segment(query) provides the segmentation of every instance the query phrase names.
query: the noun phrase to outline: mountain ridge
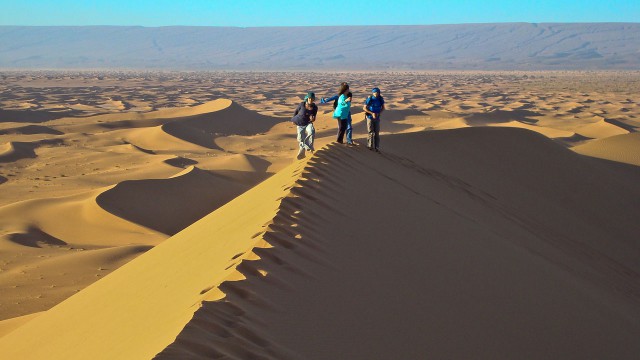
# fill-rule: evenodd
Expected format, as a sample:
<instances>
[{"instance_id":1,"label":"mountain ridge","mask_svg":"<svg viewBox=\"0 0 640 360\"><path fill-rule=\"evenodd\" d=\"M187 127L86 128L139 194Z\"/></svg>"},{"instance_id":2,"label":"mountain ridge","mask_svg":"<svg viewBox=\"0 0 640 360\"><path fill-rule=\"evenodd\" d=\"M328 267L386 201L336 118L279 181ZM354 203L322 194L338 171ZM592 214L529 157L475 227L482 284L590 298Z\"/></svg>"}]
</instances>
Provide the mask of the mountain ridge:
<instances>
[{"instance_id":1,"label":"mountain ridge","mask_svg":"<svg viewBox=\"0 0 640 360\"><path fill-rule=\"evenodd\" d=\"M156 27L126 26L0 26L0 43L5 44L0 51L0 69L75 69L82 68L105 69L238 70L541 70L563 70L640 69L640 23L487 23L482 24L356 26L270 27L228 27L178 26Z\"/></svg>"}]
</instances>

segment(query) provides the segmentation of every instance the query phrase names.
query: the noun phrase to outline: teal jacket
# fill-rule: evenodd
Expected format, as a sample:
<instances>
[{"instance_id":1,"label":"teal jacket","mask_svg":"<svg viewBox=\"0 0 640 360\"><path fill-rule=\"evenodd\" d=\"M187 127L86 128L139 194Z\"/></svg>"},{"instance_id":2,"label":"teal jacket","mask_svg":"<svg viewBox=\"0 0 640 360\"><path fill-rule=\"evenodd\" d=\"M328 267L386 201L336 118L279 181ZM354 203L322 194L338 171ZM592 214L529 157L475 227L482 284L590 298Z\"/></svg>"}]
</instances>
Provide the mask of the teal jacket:
<instances>
[{"instance_id":1,"label":"teal jacket","mask_svg":"<svg viewBox=\"0 0 640 360\"><path fill-rule=\"evenodd\" d=\"M351 102L344 101L348 98L345 94L341 94L339 98L337 104L337 106L333 114L333 117L336 118L343 119L343 120L348 118L350 111Z\"/></svg>"}]
</instances>

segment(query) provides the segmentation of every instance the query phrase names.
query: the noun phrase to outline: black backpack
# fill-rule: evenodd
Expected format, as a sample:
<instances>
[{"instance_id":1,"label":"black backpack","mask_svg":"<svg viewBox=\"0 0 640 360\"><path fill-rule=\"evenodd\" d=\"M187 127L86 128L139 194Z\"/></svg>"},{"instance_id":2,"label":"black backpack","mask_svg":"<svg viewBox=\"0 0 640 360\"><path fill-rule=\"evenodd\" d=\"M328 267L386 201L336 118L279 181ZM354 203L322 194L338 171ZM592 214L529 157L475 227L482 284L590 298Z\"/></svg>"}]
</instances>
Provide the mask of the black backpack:
<instances>
[{"instance_id":1,"label":"black backpack","mask_svg":"<svg viewBox=\"0 0 640 360\"><path fill-rule=\"evenodd\" d=\"M333 105L333 106L334 111L337 107L339 97L335 99ZM352 97L352 93L350 92L348 92L347 95L347 97Z\"/></svg>"}]
</instances>

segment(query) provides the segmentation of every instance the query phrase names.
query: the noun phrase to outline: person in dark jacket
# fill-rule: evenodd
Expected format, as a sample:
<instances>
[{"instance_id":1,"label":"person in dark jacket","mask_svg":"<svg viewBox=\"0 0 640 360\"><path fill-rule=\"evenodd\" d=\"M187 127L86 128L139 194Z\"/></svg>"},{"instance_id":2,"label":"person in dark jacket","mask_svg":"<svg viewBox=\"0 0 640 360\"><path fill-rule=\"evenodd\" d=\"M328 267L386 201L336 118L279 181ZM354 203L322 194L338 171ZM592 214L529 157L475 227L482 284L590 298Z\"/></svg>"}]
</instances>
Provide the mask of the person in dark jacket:
<instances>
[{"instance_id":1,"label":"person in dark jacket","mask_svg":"<svg viewBox=\"0 0 640 360\"><path fill-rule=\"evenodd\" d=\"M379 147L380 139L379 135L380 129L380 120L381 114L385 109L384 100L380 93L380 89L376 87L372 89L372 95L366 98L363 108L366 118L368 133L368 140L367 145L369 149L379 152Z\"/></svg>"},{"instance_id":2,"label":"person in dark jacket","mask_svg":"<svg viewBox=\"0 0 640 360\"><path fill-rule=\"evenodd\" d=\"M305 157L305 151L314 152L314 143L315 129L312 123L315 121L318 109L317 105L314 103L315 99L315 95L313 92L309 92L305 97L303 102L298 105L291 120L297 127L297 139L299 146L297 158L301 159Z\"/></svg>"}]
</instances>

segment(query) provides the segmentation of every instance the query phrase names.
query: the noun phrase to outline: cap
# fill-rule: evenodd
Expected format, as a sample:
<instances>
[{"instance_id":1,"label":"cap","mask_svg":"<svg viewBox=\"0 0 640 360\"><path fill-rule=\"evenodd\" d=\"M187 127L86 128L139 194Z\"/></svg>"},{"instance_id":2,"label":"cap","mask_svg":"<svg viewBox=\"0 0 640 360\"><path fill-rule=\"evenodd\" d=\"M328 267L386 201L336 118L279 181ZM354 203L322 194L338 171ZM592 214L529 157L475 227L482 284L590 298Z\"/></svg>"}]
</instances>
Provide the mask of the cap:
<instances>
[{"instance_id":1,"label":"cap","mask_svg":"<svg viewBox=\"0 0 640 360\"><path fill-rule=\"evenodd\" d=\"M315 95L314 92L308 92L304 99L305 101L310 98L313 99L315 99Z\"/></svg>"},{"instance_id":2,"label":"cap","mask_svg":"<svg viewBox=\"0 0 640 360\"><path fill-rule=\"evenodd\" d=\"M380 89L377 87L375 87L372 89L372 93L378 93L378 94L380 93Z\"/></svg>"}]
</instances>

